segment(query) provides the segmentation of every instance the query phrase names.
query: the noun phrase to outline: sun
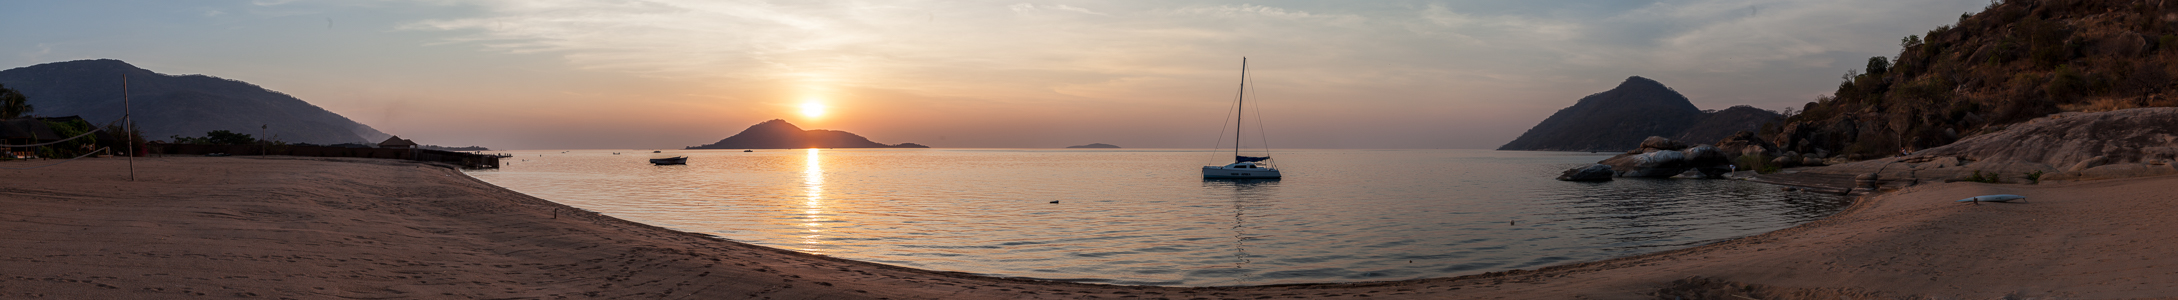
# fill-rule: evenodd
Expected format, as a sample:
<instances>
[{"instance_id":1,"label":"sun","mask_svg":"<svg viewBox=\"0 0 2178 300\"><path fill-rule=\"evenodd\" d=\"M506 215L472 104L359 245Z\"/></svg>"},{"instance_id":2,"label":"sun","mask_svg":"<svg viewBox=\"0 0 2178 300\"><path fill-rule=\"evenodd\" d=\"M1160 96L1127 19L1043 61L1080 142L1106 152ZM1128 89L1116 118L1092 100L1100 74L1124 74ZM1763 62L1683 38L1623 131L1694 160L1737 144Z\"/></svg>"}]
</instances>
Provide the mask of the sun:
<instances>
[{"instance_id":1,"label":"sun","mask_svg":"<svg viewBox=\"0 0 2178 300\"><path fill-rule=\"evenodd\" d=\"M801 114L807 117L819 117L826 113L826 106L820 103L812 102L806 102L801 104Z\"/></svg>"}]
</instances>

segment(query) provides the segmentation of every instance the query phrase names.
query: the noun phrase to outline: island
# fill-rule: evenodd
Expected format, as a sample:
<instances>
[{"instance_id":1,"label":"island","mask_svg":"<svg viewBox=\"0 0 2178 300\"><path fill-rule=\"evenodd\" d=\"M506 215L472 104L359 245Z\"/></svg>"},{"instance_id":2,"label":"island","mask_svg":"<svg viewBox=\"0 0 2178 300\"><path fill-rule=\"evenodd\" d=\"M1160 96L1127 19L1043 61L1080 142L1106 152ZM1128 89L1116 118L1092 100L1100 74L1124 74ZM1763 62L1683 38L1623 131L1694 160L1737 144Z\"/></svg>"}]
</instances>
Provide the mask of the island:
<instances>
[{"instance_id":1,"label":"island","mask_svg":"<svg viewBox=\"0 0 2178 300\"><path fill-rule=\"evenodd\" d=\"M1093 144L1071 146L1065 147L1070 149L1079 148L1090 148L1113 149L1117 149L1121 147L1115 145L1100 143L1091 143Z\"/></svg>"},{"instance_id":2,"label":"island","mask_svg":"<svg viewBox=\"0 0 2178 300\"><path fill-rule=\"evenodd\" d=\"M791 149L814 148L930 148L924 145L913 143L905 143L890 145L874 142L862 136L843 131L817 129L813 130L804 130L779 118L754 125L737 134L711 144L687 147L686 149Z\"/></svg>"}]
</instances>

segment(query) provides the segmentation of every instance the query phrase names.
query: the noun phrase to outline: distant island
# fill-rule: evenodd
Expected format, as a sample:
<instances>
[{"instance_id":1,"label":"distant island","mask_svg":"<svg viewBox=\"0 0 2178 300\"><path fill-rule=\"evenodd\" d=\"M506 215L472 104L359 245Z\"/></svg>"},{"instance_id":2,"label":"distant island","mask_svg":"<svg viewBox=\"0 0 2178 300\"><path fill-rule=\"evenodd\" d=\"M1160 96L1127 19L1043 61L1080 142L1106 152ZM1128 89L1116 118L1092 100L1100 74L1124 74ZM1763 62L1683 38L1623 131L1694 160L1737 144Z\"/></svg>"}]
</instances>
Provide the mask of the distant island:
<instances>
[{"instance_id":1,"label":"distant island","mask_svg":"<svg viewBox=\"0 0 2178 300\"><path fill-rule=\"evenodd\" d=\"M1621 151L1633 149L1648 137L1655 136L1670 138L1695 144L1714 144L1739 131L1759 131L1765 123L1776 122L1784 118L1781 114L1748 106L1736 106L1720 111L1705 111L1694 106L1688 98L1657 81L1633 75L1613 89L1579 99L1574 105L1558 111L1514 140L1502 146L1498 150L1583 151Z\"/></svg>"},{"instance_id":2,"label":"distant island","mask_svg":"<svg viewBox=\"0 0 2178 300\"><path fill-rule=\"evenodd\" d=\"M814 148L929 148L928 146L912 143L889 145L874 142L864 137L849 132L832 130L804 130L783 120L775 119L752 126L737 134L711 144L687 147L686 149L791 149Z\"/></svg>"},{"instance_id":3,"label":"distant island","mask_svg":"<svg viewBox=\"0 0 2178 300\"><path fill-rule=\"evenodd\" d=\"M1097 148L1116 149L1121 147L1115 145L1100 143L1091 143L1093 144L1070 146L1064 148Z\"/></svg>"},{"instance_id":4,"label":"distant island","mask_svg":"<svg viewBox=\"0 0 2178 300\"><path fill-rule=\"evenodd\" d=\"M490 149L480 146L474 146L456 147L433 145L422 145L417 148L430 150L453 151L489 151Z\"/></svg>"}]
</instances>

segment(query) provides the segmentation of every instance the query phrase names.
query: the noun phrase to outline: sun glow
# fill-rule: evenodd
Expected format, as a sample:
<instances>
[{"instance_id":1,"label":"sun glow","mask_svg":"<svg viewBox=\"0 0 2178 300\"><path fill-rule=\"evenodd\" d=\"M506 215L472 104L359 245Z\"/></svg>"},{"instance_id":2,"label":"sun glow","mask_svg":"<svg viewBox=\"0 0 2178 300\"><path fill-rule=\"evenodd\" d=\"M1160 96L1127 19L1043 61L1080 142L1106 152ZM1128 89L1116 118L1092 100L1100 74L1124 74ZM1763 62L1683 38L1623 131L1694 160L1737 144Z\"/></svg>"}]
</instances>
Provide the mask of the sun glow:
<instances>
[{"instance_id":1,"label":"sun glow","mask_svg":"<svg viewBox=\"0 0 2178 300\"><path fill-rule=\"evenodd\" d=\"M826 106L820 103L814 102L805 102L800 105L802 115L813 118L822 116L826 111Z\"/></svg>"}]
</instances>

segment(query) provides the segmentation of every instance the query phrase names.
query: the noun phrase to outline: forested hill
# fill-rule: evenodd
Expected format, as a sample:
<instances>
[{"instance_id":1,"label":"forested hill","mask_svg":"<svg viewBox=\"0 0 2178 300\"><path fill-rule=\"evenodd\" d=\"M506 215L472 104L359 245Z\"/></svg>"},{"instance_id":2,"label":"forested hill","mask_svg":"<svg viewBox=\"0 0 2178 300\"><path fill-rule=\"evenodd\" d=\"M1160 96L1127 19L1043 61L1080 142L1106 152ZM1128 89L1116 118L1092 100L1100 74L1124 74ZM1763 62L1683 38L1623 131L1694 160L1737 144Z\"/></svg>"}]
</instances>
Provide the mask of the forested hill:
<instances>
[{"instance_id":1,"label":"forested hill","mask_svg":"<svg viewBox=\"0 0 2178 300\"><path fill-rule=\"evenodd\" d=\"M1864 68L1846 72L1834 93L1809 103L1780 126L1765 128L1764 136L1789 150L1813 154L1817 149L1869 158L1897 153L1901 148L1925 149L1948 144L1965 137L2003 129L2006 125L2065 111L2093 112L2140 107L2178 106L2171 74L2178 74L2178 3L2168 1L2050 0L2046 1L2005 1L1992 4L1980 12L1960 15L1956 23L1901 38L1897 56L1869 58Z\"/></svg>"}]
</instances>

